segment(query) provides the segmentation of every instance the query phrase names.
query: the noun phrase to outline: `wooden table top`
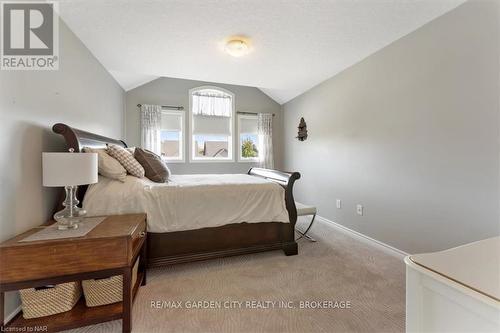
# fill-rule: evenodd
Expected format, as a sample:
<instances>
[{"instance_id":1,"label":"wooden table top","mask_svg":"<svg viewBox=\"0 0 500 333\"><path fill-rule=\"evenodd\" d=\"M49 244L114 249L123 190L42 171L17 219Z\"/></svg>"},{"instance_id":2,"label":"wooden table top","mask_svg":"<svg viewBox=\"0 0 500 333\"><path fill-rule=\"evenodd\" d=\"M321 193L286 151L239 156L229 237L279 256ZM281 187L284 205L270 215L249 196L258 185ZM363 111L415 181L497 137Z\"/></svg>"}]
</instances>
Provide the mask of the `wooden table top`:
<instances>
[{"instance_id":1,"label":"wooden table top","mask_svg":"<svg viewBox=\"0 0 500 333\"><path fill-rule=\"evenodd\" d=\"M20 242L23 239L56 222L52 220L43 225L31 229L23 233L1 243L0 244L0 248L30 246L42 243L55 242L66 242L86 240L94 239L111 238L128 237L133 235L139 225L139 223L145 219L145 214L127 214L123 215L115 215L107 216L105 220L100 223L84 236L80 237L36 241Z\"/></svg>"},{"instance_id":2,"label":"wooden table top","mask_svg":"<svg viewBox=\"0 0 500 333\"><path fill-rule=\"evenodd\" d=\"M84 236L68 238L19 242L24 238L38 231L43 227L34 228L0 244L0 284L10 284L6 288L13 288L13 284L23 282L51 278L57 276L65 276L103 270L117 269L131 265L133 259L140 249L140 245L144 242L146 229L146 214L109 215L99 224Z\"/></svg>"}]
</instances>

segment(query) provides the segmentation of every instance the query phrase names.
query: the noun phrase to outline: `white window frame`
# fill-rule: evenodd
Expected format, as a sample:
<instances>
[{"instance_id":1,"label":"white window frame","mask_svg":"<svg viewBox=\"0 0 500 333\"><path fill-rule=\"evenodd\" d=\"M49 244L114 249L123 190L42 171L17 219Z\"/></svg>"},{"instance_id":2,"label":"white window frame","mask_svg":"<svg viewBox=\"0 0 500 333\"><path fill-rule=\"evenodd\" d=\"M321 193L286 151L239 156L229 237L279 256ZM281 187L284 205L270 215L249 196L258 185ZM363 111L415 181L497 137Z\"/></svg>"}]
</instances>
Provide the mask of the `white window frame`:
<instances>
[{"instance_id":1,"label":"white window frame","mask_svg":"<svg viewBox=\"0 0 500 333\"><path fill-rule=\"evenodd\" d=\"M230 162L230 163L235 161L234 155L235 123L235 94L228 90L220 87L214 86L200 86L189 90L189 158L189 163L225 163ZM232 100L232 111L230 125L231 134L228 143L228 158L205 158L195 157L194 154L193 125L193 117L192 106L193 94L197 91L204 90L206 89L217 90L230 95Z\"/></svg>"},{"instance_id":2,"label":"white window frame","mask_svg":"<svg viewBox=\"0 0 500 333\"><path fill-rule=\"evenodd\" d=\"M185 141L186 132L185 127L186 129L185 123L186 125L185 118L185 111L177 110L162 110L162 114L174 115L178 116L179 114L181 117L181 126L180 145L179 149L180 157L178 158L170 158L162 157L162 158L165 162L172 163L185 163L185 145L186 139Z\"/></svg>"},{"instance_id":3,"label":"white window frame","mask_svg":"<svg viewBox=\"0 0 500 333\"><path fill-rule=\"evenodd\" d=\"M257 121L258 116L254 115L238 114L237 117L238 125L237 142L238 152L237 154L238 158L238 162L243 163L254 163L259 162L259 157L243 158L241 152L241 134L245 134L241 132L241 119L254 119Z\"/></svg>"}]
</instances>

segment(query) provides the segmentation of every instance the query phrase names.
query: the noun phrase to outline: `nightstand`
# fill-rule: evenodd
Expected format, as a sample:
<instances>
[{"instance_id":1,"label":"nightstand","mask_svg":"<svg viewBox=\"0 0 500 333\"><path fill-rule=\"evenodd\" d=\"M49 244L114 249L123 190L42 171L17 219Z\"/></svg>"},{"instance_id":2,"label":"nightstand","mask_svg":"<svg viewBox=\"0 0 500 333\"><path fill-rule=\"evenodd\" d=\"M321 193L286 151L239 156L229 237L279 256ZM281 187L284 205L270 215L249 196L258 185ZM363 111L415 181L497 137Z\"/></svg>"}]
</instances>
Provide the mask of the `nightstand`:
<instances>
[{"instance_id":1,"label":"nightstand","mask_svg":"<svg viewBox=\"0 0 500 333\"><path fill-rule=\"evenodd\" d=\"M116 275L123 275L123 302L95 307L86 307L83 296L71 311L34 319L24 319L22 314L17 315L5 328L13 330L17 328L29 331L35 331L41 327L47 327L49 332L69 329L119 319L123 319L122 332L130 332L132 323L131 313L133 300L140 285L145 285L147 256L146 249L146 214L110 215L86 235L82 237L28 242L18 242L22 239L40 230L40 228L34 228L20 235L0 244L0 323L4 322L4 292L66 282L108 277ZM136 284L132 286L132 269L138 257L140 257L139 268Z\"/></svg>"}]
</instances>

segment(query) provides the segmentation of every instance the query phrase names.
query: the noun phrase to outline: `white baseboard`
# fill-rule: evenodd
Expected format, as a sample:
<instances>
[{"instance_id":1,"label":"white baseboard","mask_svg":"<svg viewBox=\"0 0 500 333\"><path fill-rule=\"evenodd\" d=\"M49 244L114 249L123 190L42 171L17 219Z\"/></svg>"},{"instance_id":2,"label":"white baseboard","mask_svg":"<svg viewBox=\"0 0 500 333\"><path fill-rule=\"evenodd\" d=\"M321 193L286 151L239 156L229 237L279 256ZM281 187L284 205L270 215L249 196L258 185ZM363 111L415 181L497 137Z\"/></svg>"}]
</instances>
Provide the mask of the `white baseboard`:
<instances>
[{"instance_id":1,"label":"white baseboard","mask_svg":"<svg viewBox=\"0 0 500 333\"><path fill-rule=\"evenodd\" d=\"M316 218L318 221L323 222L340 230L349 235L367 243L378 248L391 255L401 258L408 256L409 254L403 251L377 240L351 229L325 218L317 215Z\"/></svg>"},{"instance_id":2,"label":"white baseboard","mask_svg":"<svg viewBox=\"0 0 500 333\"><path fill-rule=\"evenodd\" d=\"M4 321L4 325L8 323L10 321L20 312L21 312L22 307L20 304L18 307L5 317Z\"/></svg>"}]
</instances>

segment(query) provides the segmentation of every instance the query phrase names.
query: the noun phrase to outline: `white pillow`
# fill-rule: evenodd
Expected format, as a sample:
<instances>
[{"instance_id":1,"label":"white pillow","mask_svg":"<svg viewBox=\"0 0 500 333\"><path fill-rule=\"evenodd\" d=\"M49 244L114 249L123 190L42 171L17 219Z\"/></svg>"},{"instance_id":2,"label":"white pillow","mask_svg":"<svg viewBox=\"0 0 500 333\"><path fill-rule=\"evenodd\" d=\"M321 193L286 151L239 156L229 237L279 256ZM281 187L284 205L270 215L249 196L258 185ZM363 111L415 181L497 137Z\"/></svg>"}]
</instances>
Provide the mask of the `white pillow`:
<instances>
[{"instance_id":1,"label":"white pillow","mask_svg":"<svg viewBox=\"0 0 500 333\"><path fill-rule=\"evenodd\" d=\"M123 182L125 182L126 177L127 173L126 169L121 165L119 161L107 154L105 149L96 149L87 147L83 147L84 152L93 153L98 153L98 172L103 176Z\"/></svg>"},{"instance_id":2,"label":"white pillow","mask_svg":"<svg viewBox=\"0 0 500 333\"><path fill-rule=\"evenodd\" d=\"M107 151L110 156L115 158L131 175L142 179L145 175L145 171L141 164L135 159L133 155L124 148L118 145L110 144L108 147Z\"/></svg>"}]
</instances>

